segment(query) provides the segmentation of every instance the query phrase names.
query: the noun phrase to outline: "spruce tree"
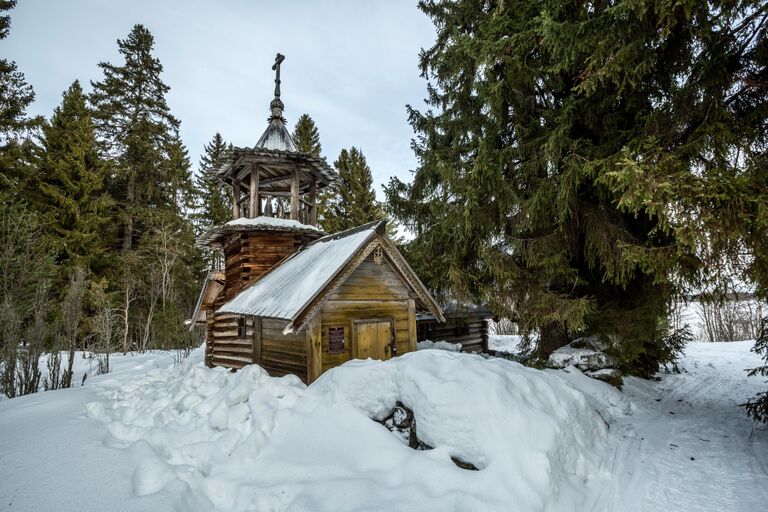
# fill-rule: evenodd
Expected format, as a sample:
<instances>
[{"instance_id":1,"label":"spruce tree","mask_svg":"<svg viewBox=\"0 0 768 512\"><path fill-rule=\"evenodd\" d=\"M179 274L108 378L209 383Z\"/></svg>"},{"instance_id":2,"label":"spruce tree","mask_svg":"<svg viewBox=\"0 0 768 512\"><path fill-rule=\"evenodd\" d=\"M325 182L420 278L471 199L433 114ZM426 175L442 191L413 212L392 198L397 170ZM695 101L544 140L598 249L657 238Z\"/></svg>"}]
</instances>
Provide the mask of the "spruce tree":
<instances>
[{"instance_id":1,"label":"spruce tree","mask_svg":"<svg viewBox=\"0 0 768 512\"><path fill-rule=\"evenodd\" d=\"M749 376L768 377L768 318L763 318L758 336L752 351L761 356L765 364L749 370ZM754 419L768 424L768 391L763 391L750 399L745 405L748 415Z\"/></svg>"},{"instance_id":2,"label":"spruce tree","mask_svg":"<svg viewBox=\"0 0 768 512\"><path fill-rule=\"evenodd\" d=\"M39 193L37 209L45 214L47 227L58 251L57 261L62 265L65 278L74 267L98 271L104 267L108 246L105 239L105 226L109 221L108 217L111 200L104 190L106 167L99 157L90 113L86 106L86 99L79 82L75 81L64 94L61 106L57 107L50 122L43 127L42 150L38 173Z\"/></svg>"},{"instance_id":3,"label":"spruce tree","mask_svg":"<svg viewBox=\"0 0 768 512\"><path fill-rule=\"evenodd\" d=\"M125 320L121 343L124 349L133 345L143 349L153 346L154 341L180 343L189 335L183 327L183 320L193 306L202 267L201 255L195 246L191 215L194 203L191 167L187 151L179 137L179 122L171 113L165 98L169 88L161 79L163 67L153 54L154 38L144 26L136 25L125 39L118 40L118 50L123 59L122 65L100 63L104 78L94 83L90 98L101 154L110 164L109 190L116 203L119 232L114 242L122 249L110 278L110 288L115 289L116 307Z\"/></svg>"},{"instance_id":4,"label":"spruce tree","mask_svg":"<svg viewBox=\"0 0 768 512\"><path fill-rule=\"evenodd\" d=\"M376 200L371 171L362 152L353 146L350 150L343 149L334 164L340 178L328 189L321 204L320 215L320 224L326 232L332 233L355 227L375 220L379 220L385 217L383 208Z\"/></svg>"},{"instance_id":5,"label":"spruce tree","mask_svg":"<svg viewBox=\"0 0 768 512\"><path fill-rule=\"evenodd\" d=\"M224 224L231 219L231 198L214 174L221 162L222 154L229 148L218 131L208 144L204 145L204 151L201 157L195 182L198 196L198 204L195 216L198 234L212 226Z\"/></svg>"},{"instance_id":6,"label":"spruce tree","mask_svg":"<svg viewBox=\"0 0 768 512\"><path fill-rule=\"evenodd\" d=\"M753 85L764 80L764 6L759 2L641 2L585 3L566 0L498 2L462 1L418 4L437 26L436 44L421 53L421 73L430 81L427 112L409 109L419 165L411 185L393 179L387 190L392 208L416 236L410 252L432 287L493 302L499 313L520 317L524 329L541 329L541 355L584 333L601 335L627 371L647 376L675 354L680 337L666 337L667 308L676 280L690 282L700 275L704 229L692 213L722 202L730 180L750 166L744 164L765 141L763 100L764 90ZM691 223L681 223L681 214L690 212ZM709 192L700 194L710 172Z\"/></svg>"},{"instance_id":7,"label":"spruce tree","mask_svg":"<svg viewBox=\"0 0 768 512\"><path fill-rule=\"evenodd\" d=\"M293 134L293 139L299 151L310 154L314 156L319 157L321 153L321 146L319 138L319 132L312 118L307 114L302 114L297 122Z\"/></svg>"},{"instance_id":8,"label":"spruce tree","mask_svg":"<svg viewBox=\"0 0 768 512\"><path fill-rule=\"evenodd\" d=\"M32 169L30 163L34 157L35 147L27 132L39 126L41 119L28 117L26 110L34 99L33 89L26 81L24 75L18 70L15 62L0 58L0 129L0 187L22 194ZM0 16L0 41L8 36L11 23L9 14ZM0 0L0 14L15 8L17 0Z\"/></svg>"},{"instance_id":9,"label":"spruce tree","mask_svg":"<svg viewBox=\"0 0 768 512\"><path fill-rule=\"evenodd\" d=\"M188 151L181 140L176 130L165 149L166 157L165 164L166 168L164 172L167 182L162 185L167 189L162 195L166 198L167 209L178 217L191 218L196 204L196 190L193 182L191 166Z\"/></svg>"},{"instance_id":10,"label":"spruce tree","mask_svg":"<svg viewBox=\"0 0 768 512\"><path fill-rule=\"evenodd\" d=\"M124 250L131 249L146 228L147 217L156 209L176 208L173 183L176 178L174 167L167 164L169 157L168 151L174 147L179 122L171 113L165 98L169 88L161 79L162 65L152 54L155 39L143 25L136 25L127 37L117 41L119 52L125 61L120 66L104 62L98 64L104 74L102 81L92 82L93 90L90 98L94 111L94 120L104 156L112 161L111 193L117 202L121 224L121 244Z\"/></svg>"}]
</instances>

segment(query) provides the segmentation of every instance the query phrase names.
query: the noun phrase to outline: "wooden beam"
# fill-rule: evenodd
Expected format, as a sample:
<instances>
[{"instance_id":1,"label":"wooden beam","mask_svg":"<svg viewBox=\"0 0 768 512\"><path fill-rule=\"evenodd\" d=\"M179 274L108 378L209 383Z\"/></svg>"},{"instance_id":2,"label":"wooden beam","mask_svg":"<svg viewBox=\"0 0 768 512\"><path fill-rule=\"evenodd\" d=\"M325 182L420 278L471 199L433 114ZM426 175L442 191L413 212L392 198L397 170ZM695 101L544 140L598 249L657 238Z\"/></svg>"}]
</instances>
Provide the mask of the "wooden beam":
<instances>
[{"instance_id":1,"label":"wooden beam","mask_svg":"<svg viewBox=\"0 0 768 512\"><path fill-rule=\"evenodd\" d=\"M321 315L318 313L313 320L309 323L307 331L307 383L310 384L319 377L322 372L322 342L321 319Z\"/></svg>"},{"instance_id":2,"label":"wooden beam","mask_svg":"<svg viewBox=\"0 0 768 512\"><path fill-rule=\"evenodd\" d=\"M416 322L415 303L415 299L408 299L408 315L409 337L409 347L410 351L417 351L417 331Z\"/></svg>"},{"instance_id":3,"label":"wooden beam","mask_svg":"<svg viewBox=\"0 0 768 512\"><path fill-rule=\"evenodd\" d=\"M239 180L238 181L233 182L232 190L233 200L232 206L233 210L233 219L237 219L240 218L240 189L241 189Z\"/></svg>"},{"instance_id":4,"label":"wooden beam","mask_svg":"<svg viewBox=\"0 0 768 512\"><path fill-rule=\"evenodd\" d=\"M267 185L272 184L278 182L286 181L286 182L290 180L290 175L286 175L268 178L262 179L261 181L261 185Z\"/></svg>"},{"instance_id":5,"label":"wooden beam","mask_svg":"<svg viewBox=\"0 0 768 512\"><path fill-rule=\"evenodd\" d=\"M252 218L259 216L260 214L259 177L259 172L256 167L252 167L250 177L250 188L249 190L250 194L249 217Z\"/></svg>"},{"instance_id":6,"label":"wooden beam","mask_svg":"<svg viewBox=\"0 0 768 512\"><path fill-rule=\"evenodd\" d=\"M253 329L253 337L252 341L253 345L252 350L252 362L256 364L261 364L262 332L262 323L260 317L254 317L253 320L254 324Z\"/></svg>"},{"instance_id":7,"label":"wooden beam","mask_svg":"<svg viewBox=\"0 0 768 512\"><path fill-rule=\"evenodd\" d=\"M316 192L317 186L316 177L312 174L310 184L309 193L310 211L309 224L313 225L317 224L317 215Z\"/></svg>"},{"instance_id":8,"label":"wooden beam","mask_svg":"<svg viewBox=\"0 0 768 512\"><path fill-rule=\"evenodd\" d=\"M298 220L299 200L299 176L298 171L294 170L291 176L291 204L290 219L294 220Z\"/></svg>"}]
</instances>

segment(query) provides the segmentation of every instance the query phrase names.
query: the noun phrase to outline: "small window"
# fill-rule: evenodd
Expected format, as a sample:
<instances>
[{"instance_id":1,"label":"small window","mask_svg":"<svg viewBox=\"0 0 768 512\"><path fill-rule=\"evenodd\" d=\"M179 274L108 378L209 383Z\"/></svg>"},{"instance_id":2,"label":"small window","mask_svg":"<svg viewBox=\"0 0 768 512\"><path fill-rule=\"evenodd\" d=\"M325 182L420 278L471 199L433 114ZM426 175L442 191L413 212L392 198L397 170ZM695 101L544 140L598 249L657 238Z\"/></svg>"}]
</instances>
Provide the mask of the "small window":
<instances>
[{"instance_id":1,"label":"small window","mask_svg":"<svg viewBox=\"0 0 768 512\"><path fill-rule=\"evenodd\" d=\"M381 246L376 246L376 247L373 252L373 260L375 264L380 265L383 263L383 250Z\"/></svg>"},{"instance_id":2,"label":"small window","mask_svg":"<svg viewBox=\"0 0 768 512\"><path fill-rule=\"evenodd\" d=\"M246 336L246 325L245 318L243 317L238 317L238 338L245 338Z\"/></svg>"},{"instance_id":3,"label":"small window","mask_svg":"<svg viewBox=\"0 0 768 512\"><path fill-rule=\"evenodd\" d=\"M433 341L433 323L429 321L424 321L417 324L417 340L420 341L428 340Z\"/></svg>"}]
</instances>

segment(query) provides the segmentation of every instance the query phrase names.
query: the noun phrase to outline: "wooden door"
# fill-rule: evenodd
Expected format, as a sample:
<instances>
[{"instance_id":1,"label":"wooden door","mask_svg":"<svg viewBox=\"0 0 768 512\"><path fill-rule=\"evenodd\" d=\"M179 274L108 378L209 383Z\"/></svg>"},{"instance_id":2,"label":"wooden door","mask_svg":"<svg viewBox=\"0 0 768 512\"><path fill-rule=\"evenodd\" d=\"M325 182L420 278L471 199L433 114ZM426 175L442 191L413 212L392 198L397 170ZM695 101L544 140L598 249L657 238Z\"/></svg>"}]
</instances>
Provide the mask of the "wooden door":
<instances>
[{"instance_id":1,"label":"wooden door","mask_svg":"<svg viewBox=\"0 0 768 512\"><path fill-rule=\"evenodd\" d=\"M373 320L369 321L362 321L356 322L355 327L356 358L363 359L369 358L382 360L389 359L391 355L392 329L392 322L389 320Z\"/></svg>"}]
</instances>

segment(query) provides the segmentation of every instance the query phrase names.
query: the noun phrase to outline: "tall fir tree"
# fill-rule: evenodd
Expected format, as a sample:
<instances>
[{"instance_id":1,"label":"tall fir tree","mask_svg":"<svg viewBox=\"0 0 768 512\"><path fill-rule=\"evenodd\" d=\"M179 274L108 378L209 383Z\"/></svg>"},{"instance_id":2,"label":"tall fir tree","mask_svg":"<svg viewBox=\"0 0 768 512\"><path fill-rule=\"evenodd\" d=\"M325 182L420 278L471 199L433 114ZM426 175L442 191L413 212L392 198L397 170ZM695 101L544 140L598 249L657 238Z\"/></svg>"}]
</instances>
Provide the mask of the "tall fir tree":
<instances>
[{"instance_id":1,"label":"tall fir tree","mask_svg":"<svg viewBox=\"0 0 768 512\"><path fill-rule=\"evenodd\" d=\"M299 151L310 154L317 157L321 156L321 147L318 129L313 120L308 114L304 114L299 117L293 133L293 139Z\"/></svg>"},{"instance_id":2,"label":"tall fir tree","mask_svg":"<svg viewBox=\"0 0 768 512\"><path fill-rule=\"evenodd\" d=\"M192 174L191 162L188 151L181 140L177 130L164 149L167 156L165 174L167 182L163 184L166 189L163 194L167 199L168 207L178 216L191 219L196 203L196 191Z\"/></svg>"},{"instance_id":3,"label":"tall fir tree","mask_svg":"<svg viewBox=\"0 0 768 512\"><path fill-rule=\"evenodd\" d=\"M540 350L543 356L576 335L597 334L604 338L626 371L648 376L675 354L680 336L666 336L667 307L677 279L693 282L701 272L704 229L693 221L681 224L681 215L721 201L729 178L745 169L743 157L764 146L764 103L752 111L751 98L764 97L767 89L756 87L764 73L764 5L757 1L584 3L567 0L496 2L462 0L455 2L421 2L419 6L437 26L436 44L421 53L421 74L430 80L427 112L409 110L420 165L411 185L393 179L387 190L391 206L416 235L410 254L434 287L493 301L499 312L518 316L526 329L541 329ZM723 181L710 180L711 194L700 188L711 171Z\"/></svg>"},{"instance_id":4,"label":"tall fir tree","mask_svg":"<svg viewBox=\"0 0 768 512\"><path fill-rule=\"evenodd\" d=\"M292 137L299 151L310 154L316 157L321 157L321 146L319 136L319 131L312 118L307 114L302 114L297 121ZM317 199L319 216L320 220L327 213L332 195L328 189L326 189L318 194Z\"/></svg>"},{"instance_id":5,"label":"tall fir tree","mask_svg":"<svg viewBox=\"0 0 768 512\"><path fill-rule=\"evenodd\" d=\"M37 175L39 192L37 209L45 214L47 228L58 251L57 259L62 268L65 282L74 267L92 270L98 274L105 266L108 246L105 240L105 228L108 222L111 199L105 192L106 166L98 154L91 116L86 104L86 98L78 81L75 81L64 94L61 106L56 108L50 122L43 127L42 152Z\"/></svg>"},{"instance_id":6,"label":"tall fir tree","mask_svg":"<svg viewBox=\"0 0 768 512\"><path fill-rule=\"evenodd\" d=\"M326 232L333 233L355 227L376 220L385 218L383 207L376 200L371 171L362 152L353 146L350 150L343 149L334 164L340 178L325 192L320 211L320 224Z\"/></svg>"},{"instance_id":7,"label":"tall fir tree","mask_svg":"<svg viewBox=\"0 0 768 512\"><path fill-rule=\"evenodd\" d=\"M92 82L93 90L90 98L94 111L94 120L104 156L112 162L111 192L117 203L121 225L121 245L124 250L131 249L142 233L146 232L147 216L157 209L178 209L173 193L176 168L168 164L180 123L171 113L165 97L170 88L160 79L163 67L157 58L153 56L154 38L143 25L135 25L127 37L117 41L119 52L125 61L119 66L104 62L98 64L104 74L102 81Z\"/></svg>"},{"instance_id":8,"label":"tall fir tree","mask_svg":"<svg viewBox=\"0 0 768 512\"><path fill-rule=\"evenodd\" d=\"M200 233L209 227L226 223L231 218L231 198L215 175L216 170L221 162L222 155L228 147L221 134L217 132L208 144L204 145L204 151L200 159L197 176L195 180L198 197L197 211L195 215L197 229Z\"/></svg>"},{"instance_id":9,"label":"tall fir tree","mask_svg":"<svg viewBox=\"0 0 768 512\"><path fill-rule=\"evenodd\" d=\"M231 196L224 189L221 183L215 174L224 153L231 145L227 145L220 133L217 132L208 144L204 145L204 151L201 156L197 175L195 180L197 201L194 216L195 234L199 236L213 226L222 225L231 219ZM203 251L203 257L207 268L222 268L223 263L218 253L211 251Z\"/></svg>"},{"instance_id":10,"label":"tall fir tree","mask_svg":"<svg viewBox=\"0 0 768 512\"><path fill-rule=\"evenodd\" d=\"M132 346L148 348L155 342L180 342L190 336L181 323L193 306L202 267L200 253L194 245L194 232L190 216L194 203L191 167L187 151L179 137L179 122L171 113L165 97L170 88L161 79L163 67L153 54L154 38L143 25L135 25L127 37L117 42L123 64L99 63L105 77L99 82L92 82L93 90L90 99L101 152L110 165L109 190L115 201L120 231L114 244L122 249L112 276L112 288L119 299L116 306L125 320L121 344L124 350Z\"/></svg>"}]
</instances>

